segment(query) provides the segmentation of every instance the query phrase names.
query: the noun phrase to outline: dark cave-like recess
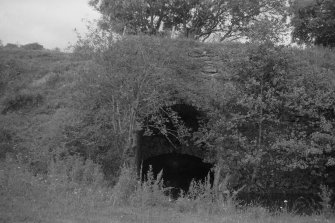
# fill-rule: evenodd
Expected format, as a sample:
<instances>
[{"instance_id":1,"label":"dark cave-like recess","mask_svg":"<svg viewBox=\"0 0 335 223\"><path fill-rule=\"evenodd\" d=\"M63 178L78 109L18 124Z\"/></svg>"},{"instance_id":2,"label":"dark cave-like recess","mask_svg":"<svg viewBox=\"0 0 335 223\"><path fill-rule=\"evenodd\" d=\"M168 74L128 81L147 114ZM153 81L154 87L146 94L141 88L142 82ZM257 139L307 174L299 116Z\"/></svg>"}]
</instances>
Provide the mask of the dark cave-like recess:
<instances>
[{"instance_id":1,"label":"dark cave-like recess","mask_svg":"<svg viewBox=\"0 0 335 223\"><path fill-rule=\"evenodd\" d=\"M204 119L204 114L198 110L194 107L190 105L186 104L178 104L171 106L171 109L176 112L177 112L181 119L185 124L185 126L192 129L192 131L197 131L199 127L199 121L202 119Z\"/></svg>"},{"instance_id":2,"label":"dark cave-like recess","mask_svg":"<svg viewBox=\"0 0 335 223\"><path fill-rule=\"evenodd\" d=\"M209 173L211 173L212 164L203 162L201 158L194 156L185 154L169 153L148 158L143 162L142 173L142 179L145 179L146 174L152 165L152 171L155 177L163 169L163 176L164 186L171 188L170 192L173 197L177 197L181 190L187 192L189 188L190 183L193 179L197 181L201 180L205 180Z\"/></svg>"},{"instance_id":3,"label":"dark cave-like recess","mask_svg":"<svg viewBox=\"0 0 335 223\"><path fill-rule=\"evenodd\" d=\"M210 172L211 173L212 164L204 162L202 161L205 156L205 149L200 146L195 146L192 141L192 137L186 138L187 143L183 143L177 140L173 137L169 135L164 135L156 129L150 129L153 134L147 135L142 135L140 139L140 145L138 153L139 160L138 164L138 168L142 168L142 179L146 179L146 175L151 165L155 178L162 169L164 174L162 176L165 188L169 188L168 193L175 198L180 194L181 190L187 192L189 188L190 184L193 179L197 181L204 181ZM179 103L171 106L162 108L162 111L174 111L178 116L180 121L188 130L192 134L197 131L201 125L206 119L206 115L196 107L183 103ZM171 120L171 118L163 112L162 114L166 121L165 124L167 128L173 131L177 131L177 128ZM147 123L152 125L154 123Z\"/></svg>"},{"instance_id":4,"label":"dark cave-like recess","mask_svg":"<svg viewBox=\"0 0 335 223\"><path fill-rule=\"evenodd\" d=\"M148 129L143 129L142 133L139 138L139 148L137 152L138 168L143 161L151 157L169 153L176 153L194 155L200 157L205 157L205 149L200 145L195 145L192 140L192 136L182 138L187 141L187 143L179 141L175 136L170 134L165 135L161 133L159 129L151 127L146 128ZM187 104L179 103L171 106L162 108L162 116L165 120L166 129L170 130L174 134L177 132L177 128L171 120L171 118L167 114L170 110L176 113L179 118L181 122L188 130L191 135L198 130L202 123L206 122L206 116L204 112L193 106ZM144 126L155 126L150 119L150 115L144 122ZM148 130L152 134L142 134Z\"/></svg>"}]
</instances>

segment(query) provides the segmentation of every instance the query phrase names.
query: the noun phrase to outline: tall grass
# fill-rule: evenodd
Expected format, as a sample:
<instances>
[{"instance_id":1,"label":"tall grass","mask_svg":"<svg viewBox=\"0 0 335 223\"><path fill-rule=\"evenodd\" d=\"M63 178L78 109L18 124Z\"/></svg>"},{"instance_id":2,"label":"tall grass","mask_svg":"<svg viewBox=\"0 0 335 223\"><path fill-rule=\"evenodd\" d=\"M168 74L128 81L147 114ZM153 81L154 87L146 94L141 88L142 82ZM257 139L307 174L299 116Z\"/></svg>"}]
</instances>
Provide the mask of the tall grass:
<instances>
[{"instance_id":1,"label":"tall grass","mask_svg":"<svg viewBox=\"0 0 335 223\"><path fill-rule=\"evenodd\" d=\"M149 170L146 174L146 178L143 182L139 181L138 182L136 186L136 190L135 190L133 195L131 198L132 204L142 207L149 206L160 206L162 207L169 206L169 202L171 201L171 198L167 196L167 192L169 191L169 188L164 188L164 182L162 177L163 175L163 170L155 177L152 170L152 167L150 166Z\"/></svg>"},{"instance_id":2,"label":"tall grass","mask_svg":"<svg viewBox=\"0 0 335 223\"><path fill-rule=\"evenodd\" d=\"M327 215L334 214L335 210L332 210L331 199L333 195L333 190L329 188L329 187L325 185L321 185L319 194L318 194L321 199L321 204L323 213L325 213Z\"/></svg>"},{"instance_id":3,"label":"tall grass","mask_svg":"<svg viewBox=\"0 0 335 223\"><path fill-rule=\"evenodd\" d=\"M77 156L69 156L50 160L47 172L32 173L24 162L9 156L0 163L0 222L233 222L260 222L332 222L334 218L333 214L324 215L300 216L285 212L271 213L265 208L253 205L241 208L236 204L234 192L226 193L226 176L216 181L220 187L211 186L209 177L204 181L192 181L188 193L182 193L178 199L174 200L169 197L169 188L164 188L163 183L162 172L156 176L149 170L144 181L138 179L134 170L125 166L121 170L118 182L113 188L108 188L98 165L89 160L85 160ZM329 197L329 189L324 189L323 196Z\"/></svg>"},{"instance_id":4,"label":"tall grass","mask_svg":"<svg viewBox=\"0 0 335 223\"><path fill-rule=\"evenodd\" d=\"M50 161L47 171L42 173L35 173L29 170L29 165L17 159L7 156L6 160L0 162L0 199L2 203L0 206L0 222L20 222L22 218L26 218L30 222L44 222L48 218L58 218L63 215L77 215L85 212L98 205L109 202L111 197L111 193L109 189L104 186L103 177L100 167L89 160L85 160L75 156L62 159L57 159Z\"/></svg>"}]
</instances>

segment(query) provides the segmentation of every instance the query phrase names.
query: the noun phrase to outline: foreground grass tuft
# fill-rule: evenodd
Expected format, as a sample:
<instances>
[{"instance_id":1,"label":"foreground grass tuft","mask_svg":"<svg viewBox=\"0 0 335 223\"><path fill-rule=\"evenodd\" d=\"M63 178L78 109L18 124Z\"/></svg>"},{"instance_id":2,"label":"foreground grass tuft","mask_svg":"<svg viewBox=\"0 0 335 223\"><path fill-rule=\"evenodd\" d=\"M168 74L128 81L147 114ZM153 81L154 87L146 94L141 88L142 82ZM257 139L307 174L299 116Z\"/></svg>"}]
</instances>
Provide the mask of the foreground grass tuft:
<instances>
[{"instance_id":1,"label":"foreground grass tuft","mask_svg":"<svg viewBox=\"0 0 335 223\"><path fill-rule=\"evenodd\" d=\"M48 174L35 174L29 171L26 165L12 158L8 158L0 163L0 222L100 222L165 222L169 223L180 222L192 223L202 222L215 223L213 222L244 223L295 222L299 223L316 222L334 222L334 215L323 215L301 216L285 213L270 214L265 208L254 206L247 207L242 210L227 206L224 201L212 203L203 195L199 197L193 197L195 190L174 201L169 200L169 197L164 195L167 191L162 186L162 179L152 177L142 183L137 181L131 170L124 167L118 183L113 189L105 187L101 177L101 172L98 166L90 161L85 161L77 157L69 157L65 159L55 160L49 164Z\"/></svg>"}]
</instances>

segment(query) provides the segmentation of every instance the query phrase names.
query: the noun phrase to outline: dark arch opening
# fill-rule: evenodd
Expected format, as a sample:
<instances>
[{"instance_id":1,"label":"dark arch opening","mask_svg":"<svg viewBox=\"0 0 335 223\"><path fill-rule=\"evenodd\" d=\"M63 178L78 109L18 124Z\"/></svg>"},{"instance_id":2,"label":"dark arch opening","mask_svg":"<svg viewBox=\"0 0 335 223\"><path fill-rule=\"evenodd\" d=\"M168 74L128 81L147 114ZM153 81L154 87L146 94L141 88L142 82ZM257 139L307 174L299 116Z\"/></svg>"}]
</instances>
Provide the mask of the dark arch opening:
<instances>
[{"instance_id":1,"label":"dark arch opening","mask_svg":"<svg viewBox=\"0 0 335 223\"><path fill-rule=\"evenodd\" d=\"M192 179L197 181L205 179L213 166L212 164L203 162L203 160L206 156L206 149L200 145L196 145L193 141L192 134L198 131L202 124L206 122L206 116L204 112L200 110L195 106L183 103L179 103L161 108L159 112L154 114L146 118L144 125L151 134L142 134L138 157L139 157L138 169L142 168L142 178L143 180L151 165L154 177L163 169L163 176L164 186L171 188L170 193L175 199L182 190L187 193ZM183 135L181 140L172 135L164 134L158 129L149 126L155 126L156 117L160 118L159 122L163 121L165 128L173 132L177 132L181 124L187 130L189 134Z\"/></svg>"},{"instance_id":2,"label":"dark arch opening","mask_svg":"<svg viewBox=\"0 0 335 223\"><path fill-rule=\"evenodd\" d=\"M200 122L204 119L205 116L203 112L199 111L198 109L191 105L185 104L175 104L170 107L173 111L177 112L179 116L184 123L186 127L191 129L191 131L196 131L198 130L200 126Z\"/></svg>"},{"instance_id":3,"label":"dark arch opening","mask_svg":"<svg viewBox=\"0 0 335 223\"><path fill-rule=\"evenodd\" d=\"M208 163L204 162L201 158L195 156L184 154L171 153L167 154L164 154L148 158L143 163L142 175L142 179L144 179L151 165L154 176L156 177L159 172L163 170L162 179L163 177L164 186L170 188L170 195L175 198L178 197L181 191L187 192L189 188L190 184L192 180L200 181L204 181L208 175L211 171L213 164ZM209 178L213 179L213 175Z\"/></svg>"},{"instance_id":4,"label":"dark arch opening","mask_svg":"<svg viewBox=\"0 0 335 223\"><path fill-rule=\"evenodd\" d=\"M138 151L137 158L139 166L143 161L151 157L169 153L179 153L193 155L200 157L205 157L205 149L200 145L195 145L192 138L193 133L197 132L206 119L205 113L194 106L182 103L178 103L170 106L166 106L162 108L156 113L144 119L143 128L139 141L140 141ZM180 128L185 128L181 135L180 134Z\"/></svg>"}]
</instances>

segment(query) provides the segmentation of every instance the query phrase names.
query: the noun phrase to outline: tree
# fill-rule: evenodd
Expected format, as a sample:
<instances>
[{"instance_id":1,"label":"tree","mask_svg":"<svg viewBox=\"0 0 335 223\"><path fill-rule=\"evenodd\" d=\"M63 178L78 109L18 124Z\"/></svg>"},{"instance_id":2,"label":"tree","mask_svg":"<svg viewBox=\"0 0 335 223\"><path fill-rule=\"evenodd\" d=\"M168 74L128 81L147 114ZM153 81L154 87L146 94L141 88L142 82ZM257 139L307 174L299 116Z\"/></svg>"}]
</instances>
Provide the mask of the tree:
<instances>
[{"instance_id":1,"label":"tree","mask_svg":"<svg viewBox=\"0 0 335 223\"><path fill-rule=\"evenodd\" d=\"M38 43L28 43L30 44L26 44L22 46L23 49L30 50L42 50L44 49L43 45L42 45Z\"/></svg>"},{"instance_id":2,"label":"tree","mask_svg":"<svg viewBox=\"0 0 335 223\"><path fill-rule=\"evenodd\" d=\"M256 22L268 17L275 18L285 18L285 2L278 0L207 0L163 0L159 1L155 0L92 0L88 3L97 10L103 14L104 18L101 22L101 28L107 28L110 24L114 32L134 34L142 33L152 35L158 34L160 30L170 30L174 27L178 31L186 37L203 40L214 37L220 41L231 38L236 39L243 37L252 27Z\"/></svg>"},{"instance_id":3,"label":"tree","mask_svg":"<svg viewBox=\"0 0 335 223\"><path fill-rule=\"evenodd\" d=\"M312 44L333 47L335 46L335 1L331 0L294 0L291 4L292 22L291 22L294 28L292 33L293 41L299 43Z\"/></svg>"},{"instance_id":4,"label":"tree","mask_svg":"<svg viewBox=\"0 0 335 223\"><path fill-rule=\"evenodd\" d=\"M334 178L329 174L334 167L335 135L334 129L335 117L333 107L335 96L333 76L334 75L333 66L329 66L325 70L326 64L334 59L330 57L331 50L308 53L302 57L302 51L292 51L284 47L265 42L259 45L249 44L243 49L238 49L239 53L228 53L231 62L224 67L232 73L229 78L225 77L222 85L218 85L217 89L229 92L219 99L217 112L211 115L208 122L199 137L199 141L203 142L212 152L212 159L221 164L225 173L242 177L231 184L235 189L247 185L244 191L263 192L295 192L302 191L316 193L319 185L314 182L322 182L330 185ZM315 57L326 58L316 62ZM213 87L213 96L218 94Z\"/></svg>"},{"instance_id":5,"label":"tree","mask_svg":"<svg viewBox=\"0 0 335 223\"><path fill-rule=\"evenodd\" d=\"M209 134L214 138L208 142L215 145L214 147L218 154L226 163L227 171L232 172L243 172L244 178L243 184L248 186L247 190L256 190L263 186L259 179L266 180L260 176L265 168L269 168L269 164L264 162L265 157L271 152L270 149L273 144L281 133L278 124L280 120L278 109L281 105L281 92L285 90L285 83L289 77L288 72L288 56L280 47L276 47L271 43L267 42L258 46L250 46L243 55L232 64L235 69L231 81L233 81L236 94L228 104L224 105L226 112L231 114L218 118L220 121L214 121L210 129ZM245 56L249 57L246 60Z\"/></svg>"},{"instance_id":6,"label":"tree","mask_svg":"<svg viewBox=\"0 0 335 223\"><path fill-rule=\"evenodd\" d=\"M5 48L10 49L18 49L19 47L19 45L18 44L8 43L5 45Z\"/></svg>"}]
</instances>

